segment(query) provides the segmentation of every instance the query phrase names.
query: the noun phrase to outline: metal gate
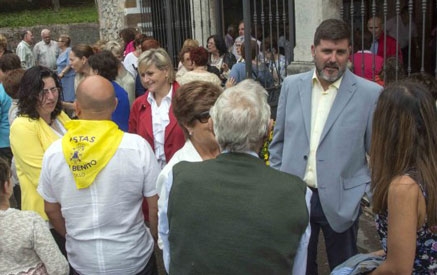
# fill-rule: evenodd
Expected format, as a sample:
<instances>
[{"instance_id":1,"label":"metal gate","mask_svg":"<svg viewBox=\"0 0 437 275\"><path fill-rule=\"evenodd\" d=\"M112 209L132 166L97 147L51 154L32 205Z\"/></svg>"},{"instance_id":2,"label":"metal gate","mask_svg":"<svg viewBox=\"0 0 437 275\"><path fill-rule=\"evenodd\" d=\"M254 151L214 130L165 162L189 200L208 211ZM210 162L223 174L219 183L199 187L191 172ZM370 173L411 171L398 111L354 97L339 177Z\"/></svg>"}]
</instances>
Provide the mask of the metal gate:
<instances>
[{"instance_id":1,"label":"metal gate","mask_svg":"<svg viewBox=\"0 0 437 275\"><path fill-rule=\"evenodd\" d=\"M396 54L399 50L402 54L393 58L389 58L386 54L386 48L384 48L384 61L382 75L391 76L392 82L416 72L427 72L434 75L437 79L437 45L436 41L437 31L437 1L417 0L382 0L378 1L374 0L344 0L341 4L340 9L341 17L349 23L352 31L351 41L355 41L354 36L364 36L364 32L367 31L368 19L378 17L382 23L385 42L388 34L397 41L396 48ZM401 24L408 26L407 41L403 36L400 31ZM352 45L353 52L364 47L364 42L360 42ZM390 24L391 26L391 33L386 26ZM403 65L400 59L399 56L403 56ZM373 40L375 40L375 33L373 33ZM373 71L375 77L378 72Z\"/></svg>"},{"instance_id":2,"label":"metal gate","mask_svg":"<svg viewBox=\"0 0 437 275\"><path fill-rule=\"evenodd\" d=\"M177 61L177 52L185 39L192 37L192 16L191 4L192 0L176 0L172 1L168 0L141 0L141 14L143 25L142 32L153 37L160 42L161 46L167 50L173 61Z\"/></svg>"},{"instance_id":3,"label":"metal gate","mask_svg":"<svg viewBox=\"0 0 437 275\"><path fill-rule=\"evenodd\" d=\"M287 56L287 64L293 59L292 44L294 44L294 35L293 28L294 20L293 14L287 11L293 10L294 1L278 0L242 0L210 0L206 1L198 0L198 8L209 10L213 4L215 12L211 15L215 17L208 16L202 17L203 13L200 13L200 24L195 24L194 20L197 10L193 9L195 0L141 0L141 5L143 28L141 31L157 39L175 61L177 61L177 54L185 39L191 38L199 41L201 45L206 46L206 39L209 35L218 34L224 35L224 31L232 22L225 22L233 20L225 18L227 13L226 7L233 3L237 5L241 9L238 21L243 20L247 29L251 30L249 33L254 37L261 41L267 41L261 46L261 51L271 50L267 46L271 47L280 39L286 41L287 47L283 54ZM202 28L201 35L196 36L196 28ZM246 48L250 48L250 42ZM215 33L210 32L214 29Z\"/></svg>"}]
</instances>

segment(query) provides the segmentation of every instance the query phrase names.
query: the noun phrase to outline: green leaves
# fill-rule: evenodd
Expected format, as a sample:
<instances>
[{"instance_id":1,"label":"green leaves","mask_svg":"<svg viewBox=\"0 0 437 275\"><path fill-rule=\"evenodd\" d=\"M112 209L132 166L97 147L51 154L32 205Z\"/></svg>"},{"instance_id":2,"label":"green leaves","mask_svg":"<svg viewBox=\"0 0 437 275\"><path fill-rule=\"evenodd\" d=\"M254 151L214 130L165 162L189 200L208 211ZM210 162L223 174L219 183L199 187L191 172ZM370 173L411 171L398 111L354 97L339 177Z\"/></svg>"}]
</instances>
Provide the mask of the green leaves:
<instances>
[{"instance_id":1,"label":"green leaves","mask_svg":"<svg viewBox=\"0 0 437 275\"><path fill-rule=\"evenodd\" d=\"M71 7L61 7L58 13L51 9L26 10L19 12L0 13L0 27L17 27L41 25L61 24L78 23L91 23L98 22L98 11L94 4L78 4L77 6Z\"/></svg>"}]
</instances>

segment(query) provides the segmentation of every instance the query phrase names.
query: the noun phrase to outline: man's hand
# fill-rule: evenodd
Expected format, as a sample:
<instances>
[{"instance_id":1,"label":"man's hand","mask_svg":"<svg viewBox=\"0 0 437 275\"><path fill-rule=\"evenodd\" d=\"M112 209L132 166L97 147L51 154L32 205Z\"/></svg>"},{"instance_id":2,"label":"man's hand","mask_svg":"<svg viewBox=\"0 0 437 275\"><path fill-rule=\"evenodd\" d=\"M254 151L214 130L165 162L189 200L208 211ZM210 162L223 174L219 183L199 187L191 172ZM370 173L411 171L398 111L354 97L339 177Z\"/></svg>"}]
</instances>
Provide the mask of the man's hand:
<instances>
[{"instance_id":1,"label":"man's hand","mask_svg":"<svg viewBox=\"0 0 437 275\"><path fill-rule=\"evenodd\" d=\"M54 228L59 234L65 238L66 233L65 222L65 221L62 215L61 209L61 205L58 203L50 203L46 201L44 201L45 212L49 218L50 223L52 224Z\"/></svg>"}]
</instances>

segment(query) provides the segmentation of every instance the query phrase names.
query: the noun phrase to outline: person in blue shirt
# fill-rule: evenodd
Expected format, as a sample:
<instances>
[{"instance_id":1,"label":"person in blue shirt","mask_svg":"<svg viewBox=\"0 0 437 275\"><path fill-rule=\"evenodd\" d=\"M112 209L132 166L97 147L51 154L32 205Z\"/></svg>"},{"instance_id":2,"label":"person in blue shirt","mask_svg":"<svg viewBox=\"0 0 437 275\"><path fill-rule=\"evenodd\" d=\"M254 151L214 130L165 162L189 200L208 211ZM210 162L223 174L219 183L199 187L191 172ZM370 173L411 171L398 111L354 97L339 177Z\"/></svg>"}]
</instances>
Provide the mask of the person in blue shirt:
<instances>
[{"instance_id":1,"label":"person in blue shirt","mask_svg":"<svg viewBox=\"0 0 437 275\"><path fill-rule=\"evenodd\" d=\"M109 51L104 50L91 56L88 60L89 65L91 68L91 75L99 75L107 79L112 83L118 103L117 106L112 115L112 121L118 125L120 129L126 132L128 131L128 123L130 112L130 108L128 96L127 92L118 84L114 81L118 73L118 64L120 61Z\"/></svg>"},{"instance_id":2,"label":"person in blue shirt","mask_svg":"<svg viewBox=\"0 0 437 275\"><path fill-rule=\"evenodd\" d=\"M15 69L21 68L21 62L18 56L12 53L8 53L1 56L0 61L0 156L6 160L10 163L12 158L12 153L10 147L9 134L10 136L10 127L8 115L12 100L7 93L6 93L2 84L4 74L9 71Z\"/></svg>"}]
</instances>

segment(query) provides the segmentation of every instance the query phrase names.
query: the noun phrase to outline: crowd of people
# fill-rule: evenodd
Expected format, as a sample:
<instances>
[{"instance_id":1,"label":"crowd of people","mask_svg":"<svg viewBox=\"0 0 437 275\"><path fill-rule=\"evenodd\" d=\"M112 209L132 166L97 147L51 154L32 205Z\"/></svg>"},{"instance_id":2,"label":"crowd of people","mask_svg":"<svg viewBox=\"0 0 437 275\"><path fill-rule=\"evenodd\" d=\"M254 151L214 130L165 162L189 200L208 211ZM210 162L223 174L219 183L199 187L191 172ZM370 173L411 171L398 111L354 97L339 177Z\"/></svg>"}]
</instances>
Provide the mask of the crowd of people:
<instances>
[{"instance_id":1,"label":"crowd of people","mask_svg":"<svg viewBox=\"0 0 437 275\"><path fill-rule=\"evenodd\" d=\"M167 274L318 274L318 240L322 230L331 274L433 274L437 273L437 80L421 72L402 80L374 79L394 55L396 63L404 57L392 49L397 42L386 38L378 42L382 34L380 18L374 17L368 20L369 31L359 38L363 43L358 52L351 53L351 31L347 23L337 19L326 19L316 28L311 49L315 67L311 71L286 77L284 47L277 48L279 41L261 43L255 38L244 42L244 22L239 23L237 38L231 26L226 35L210 35L205 46L193 39L186 40L179 53L179 64L175 64L158 40L130 29L120 30L120 41L98 41L95 45L76 44L64 33L54 42L48 29L41 30L41 41L35 44L32 32L24 31L15 53L9 52L4 37L0 38L0 274L134 274L157 275L160 249ZM361 202L364 195L371 200L382 250L364 254L358 254L357 243ZM267 99L267 89L282 84L275 122ZM267 140L269 144L269 166L259 155ZM252 79L246 79L246 61L252 64ZM249 45L251 61L241 55Z\"/></svg>"}]
</instances>

